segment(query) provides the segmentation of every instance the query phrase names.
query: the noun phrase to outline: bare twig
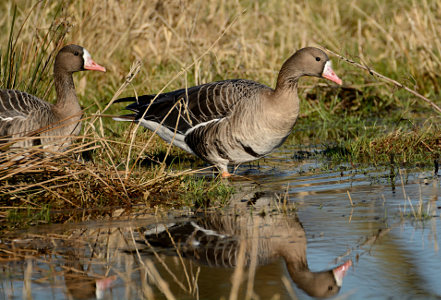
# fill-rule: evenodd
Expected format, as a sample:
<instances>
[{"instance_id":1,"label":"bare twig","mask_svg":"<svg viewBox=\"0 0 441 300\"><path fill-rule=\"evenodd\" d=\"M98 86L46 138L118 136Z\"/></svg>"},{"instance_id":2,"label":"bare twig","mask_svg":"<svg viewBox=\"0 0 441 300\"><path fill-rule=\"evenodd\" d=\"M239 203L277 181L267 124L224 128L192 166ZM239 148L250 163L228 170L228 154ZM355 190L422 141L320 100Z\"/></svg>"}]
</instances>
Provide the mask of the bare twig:
<instances>
[{"instance_id":1,"label":"bare twig","mask_svg":"<svg viewBox=\"0 0 441 300\"><path fill-rule=\"evenodd\" d=\"M326 48L323 48L327 51L333 55L344 61L353 65L359 68L367 71L372 75L377 77L385 81L405 90L429 104L435 110L439 113L441 113L441 108L432 101L426 97L422 95L416 91L397 81L379 73L374 70L368 66L364 65L363 65L343 56L332 51Z\"/></svg>"}]
</instances>

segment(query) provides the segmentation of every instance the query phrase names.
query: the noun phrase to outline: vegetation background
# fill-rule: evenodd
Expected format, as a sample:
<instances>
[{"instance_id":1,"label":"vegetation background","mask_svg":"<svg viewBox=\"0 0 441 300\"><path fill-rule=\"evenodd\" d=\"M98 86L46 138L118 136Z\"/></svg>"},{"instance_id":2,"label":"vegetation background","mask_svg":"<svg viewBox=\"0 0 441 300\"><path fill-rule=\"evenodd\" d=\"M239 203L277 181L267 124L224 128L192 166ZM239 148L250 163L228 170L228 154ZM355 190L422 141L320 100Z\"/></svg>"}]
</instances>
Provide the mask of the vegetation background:
<instances>
[{"instance_id":1,"label":"vegetation background","mask_svg":"<svg viewBox=\"0 0 441 300\"><path fill-rule=\"evenodd\" d=\"M0 2L1 88L14 88L30 92L51 102L56 99L52 83L52 63L57 50L70 42L86 47L96 61L107 68L107 73L83 72L74 75L78 96L85 113L84 132L74 152L88 153L92 162L78 162L65 155L59 160L43 160L32 168L25 164L2 170L0 175L3 206L46 212L58 206L85 207L108 206L125 204L130 207L134 198L153 204L165 202L171 205L184 193L190 192L206 199L207 191L213 193L213 197L230 193L229 189L217 180L208 183L190 176L187 170L205 166L202 162L164 142L142 129L136 130L127 123L116 123L108 117L123 113L123 104L108 105L114 97L156 93L223 79L244 78L255 80L273 87L282 62L299 48L306 46L324 47L367 66L414 89L436 103L440 103L441 31L441 1L410 0L372 1L361 0L303 1L274 0L260 1L223 0L219 1L190 0L126 1L106 0L46 1L17 0ZM369 73L331 56L334 69L344 82L342 89L317 78L304 78L300 83L301 115L291 137L286 143L321 148L326 158L360 164L398 163L403 164L430 164L437 160L440 151L439 114L412 95L380 80ZM22 178L19 174L32 174L32 180ZM12 218L9 208L2 215L6 218ZM2 154L2 164L9 164L9 159Z\"/></svg>"}]
</instances>

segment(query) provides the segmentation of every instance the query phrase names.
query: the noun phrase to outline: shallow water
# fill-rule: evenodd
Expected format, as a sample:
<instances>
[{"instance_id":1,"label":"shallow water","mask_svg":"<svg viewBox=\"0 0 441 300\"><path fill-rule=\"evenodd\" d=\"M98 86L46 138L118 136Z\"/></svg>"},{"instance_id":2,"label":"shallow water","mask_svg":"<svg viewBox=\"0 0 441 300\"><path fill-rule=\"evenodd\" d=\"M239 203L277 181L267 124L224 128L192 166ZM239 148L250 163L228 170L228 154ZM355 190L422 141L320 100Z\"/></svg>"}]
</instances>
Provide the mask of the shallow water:
<instances>
[{"instance_id":1,"label":"shallow water","mask_svg":"<svg viewBox=\"0 0 441 300\"><path fill-rule=\"evenodd\" d=\"M157 299L216 299L234 297L242 300L247 292L247 284L252 284L248 291L252 291L260 299L311 299L304 288L299 288L298 279L289 275L286 257L270 255L273 249L289 249L288 253L297 253L290 260L309 267L313 271L329 270L350 260L353 265L347 272L337 298L348 299L437 299L441 297L441 259L438 234L441 230L439 192L440 180L427 171L392 168L381 170L373 168L360 170L347 164L326 171L322 164L311 158L299 161L292 159L292 149L282 147L282 150L256 164L239 166L237 173L247 177L230 180L237 192L230 200L230 207L221 211L195 215L189 210L163 215L142 215L124 220L34 227L30 232L20 234L9 247L11 254L2 252L0 283L0 298L11 299L31 298L36 299L92 299L96 297L107 299L136 299L153 297ZM246 280L253 263L257 264L253 280ZM231 282L239 282L241 277L244 281L237 292ZM242 268L244 274L233 280L233 274ZM241 252L245 263L238 263ZM216 263L209 260L213 256L217 257ZM167 226L169 234L162 231ZM171 235L175 244L170 244Z\"/></svg>"}]
</instances>

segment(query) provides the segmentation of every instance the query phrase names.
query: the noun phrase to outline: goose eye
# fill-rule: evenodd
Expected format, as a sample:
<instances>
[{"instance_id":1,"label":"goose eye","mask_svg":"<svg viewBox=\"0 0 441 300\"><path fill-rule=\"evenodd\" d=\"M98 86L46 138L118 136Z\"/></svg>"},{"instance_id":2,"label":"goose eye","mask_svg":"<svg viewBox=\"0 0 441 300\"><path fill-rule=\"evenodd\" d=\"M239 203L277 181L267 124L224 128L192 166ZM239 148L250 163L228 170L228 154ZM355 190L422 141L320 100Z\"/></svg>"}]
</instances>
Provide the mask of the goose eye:
<instances>
[{"instance_id":1,"label":"goose eye","mask_svg":"<svg viewBox=\"0 0 441 300\"><path fill-rule=\"evenodd\" d=\"M314 58L317 60L315 61L320 61L322 59L319 57Z\"/></svg>"},{"instance_id":2,"label":"goose eye","mask_svg":"<svg viewBox=\"0 0 441 300\"><path fill-rule=\"evenodd\" d=\"M74 54L75 56L79 56L79 52L77 51L75 51Z\"/></svg>"}]
</instances>

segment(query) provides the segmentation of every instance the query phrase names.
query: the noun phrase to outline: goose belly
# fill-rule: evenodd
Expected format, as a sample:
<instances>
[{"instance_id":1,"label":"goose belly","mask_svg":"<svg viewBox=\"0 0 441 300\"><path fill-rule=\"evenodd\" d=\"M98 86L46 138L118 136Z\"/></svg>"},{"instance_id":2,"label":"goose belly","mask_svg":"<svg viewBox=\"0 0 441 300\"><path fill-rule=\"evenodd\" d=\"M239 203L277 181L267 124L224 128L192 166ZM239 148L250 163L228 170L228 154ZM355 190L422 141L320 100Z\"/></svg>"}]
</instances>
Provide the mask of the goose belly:
<instances>
[{"instance_id":1,"label":"goose belly","mask_svg":"<svg viewBox=\"0 0 441 300\"><path fill-rule=\"evenodd\" d=\"M281 136L272 136L257 134L254 136L242 137L235 140L238 141L236 147L231 148L231 161L235 163L241 163L250 161L255 160L264 156L272 152L282 144L289 134Z\"/></svg>"},{"instance_id":2,"label":"goose belly","mask_svg":"<svg viewBox=\"0 0 441 300\"><path fill-rule=\"evenodd\" d=\"M228 161L228 163L241 163L256 160L268 154L281 145L290 132L279 133L269 132L258 128L254 128L249 130L237 130L231 123L219 121L208 124L206 126L197 128L188 134L185 139L186 144L200 157L213 163L217 163L221 161Z\"/></svg>"}]
</instances>

